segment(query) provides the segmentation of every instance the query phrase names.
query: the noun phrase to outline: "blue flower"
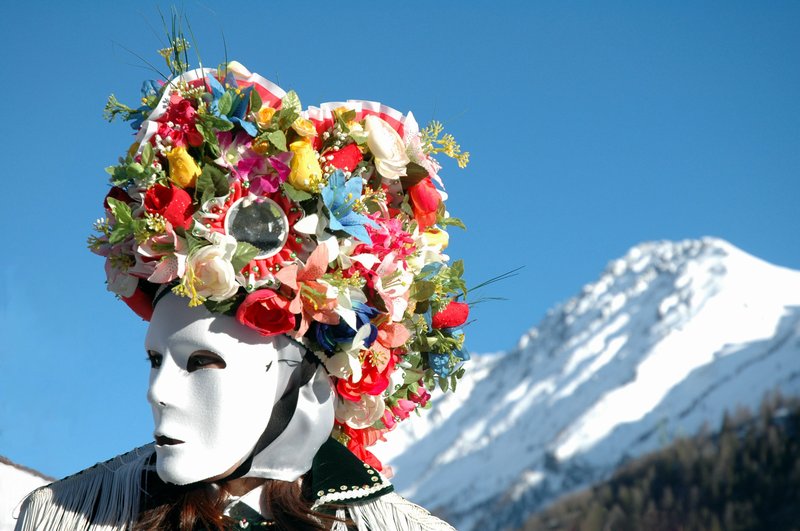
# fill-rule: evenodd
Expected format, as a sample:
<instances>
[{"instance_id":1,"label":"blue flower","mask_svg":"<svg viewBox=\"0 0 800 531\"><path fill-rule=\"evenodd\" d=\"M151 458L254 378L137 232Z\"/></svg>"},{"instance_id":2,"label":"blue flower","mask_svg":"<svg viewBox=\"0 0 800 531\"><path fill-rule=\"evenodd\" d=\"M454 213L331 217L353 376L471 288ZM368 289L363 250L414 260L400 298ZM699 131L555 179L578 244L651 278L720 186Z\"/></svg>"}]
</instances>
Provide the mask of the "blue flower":
<instances>
[{"instance_id":1,"label":"blue flower","mask_svg":"<svg viewBox=\"0 0 800 531\"><path fill-rule=\"evenodd\" d=\"M321 191L323 201L330 213L330 220L329 225L332 230L341 230L363 242L371 244L372 242L365 225L377 228L377 224L365 215L354 211L353 207L357 200L361 198L363 181L361 177L352 177L347 181L342 170L336 170L330 177L327 184Z\"/></svg>"},{"instance_id":2,"label":"blue flower","mask_svg":"<svg viewBox=\"0 0 800 531\"><path fill-rule=\"evenodd\" d=\"M356 331L342 320L338 325L330 325L316 322L312 325L318 342L326 351L333 352L337 344L351 341L355 337ZM352 307L356 314L356 328L359 329L365 324L370 323L371 319L380 313L377 309L364 304L360 302L355 302ZM371 346L377 336L377 329L374 325L370 324L370 333L364 342L365 349Z\"/></svg>"},{"instance_id":3,"label":"blue flower","mask_svg":"<svg viewBox=\"0 0 800 531\"><path fill-rule=\"evenodd\" d=\"M156 80L147 80L143 82L141 89L142 97L147 98L157 96L162 87ZM136 109L137 113L136 118L131 121L130 125L134 130L138 131L144 121L145 117L149 115L152 110L149 106L143 105Z\"/></svg>"},{"instance_id":4,"label":"blue flower","mask_svg":"<svg viewBox=\"0 0 800 531\"><path fill-rule=\"evenodd\" d=\"M226 115L222 115L219 110L219 101L226 93L225 87L219 83L215 77L207 75L206 79L208 86L211 90L211 95L212 99L209 103L209 110L214 115L239 125L252 137L257 136L258 131L255 125L245 119L249 103L252 86L244 89L232 91L228 91L233 100L230 111ZM229 72L224 84L231 88L238 89L238 84L233 74Z\"/></svg>"},{"instance_id":5,"label":"blue flower","mask_svg":"<svg viewBox=\"0 0 800 531\"><path fill-rule=\"evenodd\" d=\"M450 372L448 365L449 365L449 354L429 353L428 356L429 363L435 374L441 377L445 377L449 376Z\"/></svg>"}]
</instances>

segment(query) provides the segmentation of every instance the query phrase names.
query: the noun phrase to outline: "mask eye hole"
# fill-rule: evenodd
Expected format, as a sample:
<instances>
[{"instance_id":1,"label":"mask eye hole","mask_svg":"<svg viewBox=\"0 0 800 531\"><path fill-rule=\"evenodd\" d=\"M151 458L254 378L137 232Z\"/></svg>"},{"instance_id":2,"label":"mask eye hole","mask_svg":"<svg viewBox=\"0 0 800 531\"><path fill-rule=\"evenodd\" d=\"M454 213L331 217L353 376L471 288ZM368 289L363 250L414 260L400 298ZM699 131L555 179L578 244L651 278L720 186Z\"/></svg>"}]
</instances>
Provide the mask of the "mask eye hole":
<instances>
[{"instance_id":1,"label":"mask eye hole","mask_svg":"<svg viewBox=\"0 0 800 531\"><path fill-rule=\"evenodd\" d=\"M147 359L150 363L152 369L156 369L160 367L162 363L163 359L163 355L151 350L147 350Z\"/></svg>"},{"instance_id":2,"label":"mask eye hole","mask_svg":"<svg viewBox=\"0 0 800 531\"><path fill-rule=\"evenodd\" d=\"M205 350L194 352L189 358L187 364L187 372L193 372L202 369L224 369L226 366L226 362L218 354Z\"/></svg>"}]
</instances>

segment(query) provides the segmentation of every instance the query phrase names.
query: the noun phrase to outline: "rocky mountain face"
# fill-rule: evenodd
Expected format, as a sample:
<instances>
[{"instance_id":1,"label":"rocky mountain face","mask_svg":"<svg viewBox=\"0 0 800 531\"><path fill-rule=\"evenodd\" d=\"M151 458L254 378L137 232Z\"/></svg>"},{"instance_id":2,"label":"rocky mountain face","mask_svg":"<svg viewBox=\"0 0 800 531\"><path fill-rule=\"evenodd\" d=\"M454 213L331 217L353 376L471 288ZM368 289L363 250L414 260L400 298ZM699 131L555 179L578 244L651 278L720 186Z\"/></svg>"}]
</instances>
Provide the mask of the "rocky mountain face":
<instances>
[{"instance_id":1,"label":"rocky mountain face","mask_svg":"<svg viewBox=\"0 0 800 531\"><path fill-rule=\"evenodd\" d=\"M460 530L506 529L521 525L525 518L562 495L605 478L623 461L662 447L676 437L696 433L707 423L716 427L724 412L742 406L755 409L766 392L779 390L786 395L800 395L800 273L766 263L721 240L709 238L701 240L643 243L609 264L598 280L585 286L578 295L551 310L539 325L527 332L511 352L476 357L456 394L438 398L431 413L404 424L375 453L392 466L396 475L393 480L399 492L448 519Z\"/></svg>"},{"instance_id":2,"label":"rocky mountain face","mask_svg":"<svg viewBox=\"0 0 800 531\"><path fill-rule=\"evenodd\" d=\"M14 463L0 455L0 531L12 531L15 526L14 512L21 499L33 490L43 485L50 483L54 479L43 475L38 472Z\"/></svg>"}]
</instances>

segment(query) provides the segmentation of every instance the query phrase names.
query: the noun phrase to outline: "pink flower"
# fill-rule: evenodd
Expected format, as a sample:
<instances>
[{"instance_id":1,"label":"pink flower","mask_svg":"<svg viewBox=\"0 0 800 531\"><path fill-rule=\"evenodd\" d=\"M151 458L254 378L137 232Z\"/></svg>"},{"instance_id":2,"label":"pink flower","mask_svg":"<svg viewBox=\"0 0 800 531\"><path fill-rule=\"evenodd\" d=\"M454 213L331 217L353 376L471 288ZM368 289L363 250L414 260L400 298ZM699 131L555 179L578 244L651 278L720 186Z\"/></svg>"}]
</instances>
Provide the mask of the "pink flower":
<instances>
[{"instance_id":1,"label":"pink flower","mask_svg":"<svg viewBox=\"0 0 800 531\"><path fill-rule=\"evenodd\" d=\"M294 264L283 268L276 274L276 278L295 291L295 297L291 302L290 309L293 313L301 315L301 324L296 333L296 337L303 336L313 321L334 325L339 323L340 317L336 312L337 304L337 298L329 298L327 294L328 288L317 280L327 271L328 263L328 253L326 245L319 245L312 253L307 260L305 266Z\"/></svg>"},{"instance_id":2,"label":"pink flower","mask_svg":"<svg viewBox=\"0 0 800 531\"><path fill-rule=\"evenodd\" d=\"M165 113L157 120L159 124L158 129L158 135L165 139L169 138L173 147L185 147L189 145L197 147L203 144L203 137L196 128L196 109L192 106L191 101L185 99L177 93L170 95L170 103Z\"/></svg>"},{"instance_id":3,"label":"pink flower","mask_svg":"<svg viewBox=\"0 0 800 531\"><path fill-rule=\"evenodd\" d=\"M416 409L417 405L415 402L409 400L403 399L398 399L396 405L391 408L393 414L400 420L404 420L408 418L410 413Z\"/></svg>"}]
</instances>

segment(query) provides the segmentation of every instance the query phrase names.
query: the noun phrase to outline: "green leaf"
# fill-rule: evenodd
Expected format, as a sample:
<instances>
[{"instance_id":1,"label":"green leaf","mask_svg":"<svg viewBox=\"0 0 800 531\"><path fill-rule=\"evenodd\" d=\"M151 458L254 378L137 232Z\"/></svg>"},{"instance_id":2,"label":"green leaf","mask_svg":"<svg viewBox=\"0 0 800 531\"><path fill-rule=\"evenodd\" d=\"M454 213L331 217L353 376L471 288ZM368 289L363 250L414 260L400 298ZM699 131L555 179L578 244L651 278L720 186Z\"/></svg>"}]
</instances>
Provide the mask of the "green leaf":
<instances>
[{"instance_id":1,"label":"green leaf","mask_svg":"<svg viewBox=\"0 0 800 531\"><path fill-rule=\"evenodd\" d=\"M107 201L116 221L116 223L109 236L109 242L111 245L124 241L129 235L133 234L134 229L133 220L130 207L124 202L108 197Z\"/></svg>"},{"instance_id":2,"label":"green leaf","mask_svg":"<svg viewBox=\"0 0 800 531\"><path fill-rule=\"evenodd\" d=\"M286 196L293 201L297 203L307 200L312 198L313 196L307 192L297 189L291 185L287 182L285 182L281 185Z\"/></svg>"},{"instance_id":3,"label":"green leaf","mask_svg":"<svg viewBox=\"0 0 800 531\"><path fill-rule=\"evenodd\" d=\"M246 242L238 242L236 250L232 259L232 263L234 270L238 272L243 268L254 258L259 254L260 250L256 247Z\"/></svg>"},{"instance_id":4,"label":"green leaf","mask_svg":"<svg viewBox=\"0 0 800 531\"><path fill-rule=\"evenodd\" d=\"M442 390L442 391L447 392L449 387L447 378L441 377L438 380L439 385Z\"/></svg>"},{"instance_id":5,"label":"green leaf","mask_svg":"<svg viewBox=\"0 0 800 531\"><path fill-rule=\"evenodd\" d=\"M418 382L422 375L422 372L420 371L410 369L406 369L404 376L404 383L409 385L411 390L416 393L417 387L416 382Z\"/></svg>"},{"instance_id":6,"label":"green leaf","mask_svg":"<svg viewBox=\"0 0 800 531\"><path fill-rule=\"evenodd\" d=\"M360 147L366 144L368 139L368 135L364 132L355 132L351 130L349 133L350 138L352 138Z\"/></svg>"},{"instance_id":7,"label":"green leaf","mask_svg":"<svg viewBox=\"0 0 800 531\"><path fill-rule=\"evenodd\" d=\"M143 147L141 157L142 165L145 167L149 167L153 164L154 158L154 151L152 145L148 142L146 142Z\"/></svg>"},{"instance_id":8,"label":"green leaf","mask_svg":"<svg viewBox=\"0 0 800 531\"><path fill-rule=\"evenodd\" d=\"M121 223L132 223L132 215L131 210L128 204L122 201L109 197L108 196L107 201L112 212L118 224Z\"/></svg>"},{"instance_id":9,"label":"green leaf","mask_svg":"<svg viewBox=\"0 0 800 531\"><path fill-rule=\"evenodd\" d=\"M193 250L211 244L207 240L198 237L192 234L191 231L185 231L185 238L187 242L188 253L190 254Z\"/></svg>"},{"instance_id":10,"label":"green leaf","mask_svg":"<svg viewBox=\"0 0 800 531\"><path fill-rule=\"evenodd\" d=\"M246 295L242 293L237 293L237 294L223 301L214 301L207 299L204 301L204 305L210 312L234 316L237 308Z\"/></svg>"},{"instance_id":11,"label":"green leaf","mask_svg":"<svg viewBox=\"0 0 800 531\"><path fill-rule=\"evenodd\" d=\"M464 272L464 261L460 259L453 262L450 267L451 271L455 274L455 276L459 277L463 276Z\"/></svg>"},{"instance_id":12,"label":"green leaf","mask_svg":"<svg viewBox=\"0 0 800 531\"><path fill-rule=\"evenodd\" d=\"M134 177L138 176L144 173L144 168L141 163L136 162L127 165L127 172L129 176Z\"/></svg>"},{"instance_id":13,"label":"green leaf","mask_svg":"<svg viewBox=\"0 0 800 531\"><path fill-rule=\"evenodd\" d=\"M262 106L262 100L257 90L256 91L254 87L250 94L250 112L256 112L260 110Z\"/></svg>"},{"instance_id":14,"label":"green leaf","mask_svg":"<svg viewBox=\"0 0 800 531\"><path fill-rule=\"evenodd\" d=\"M286 93L286 94L282 99L282 110L293 110L296 114L302 112L302 108L300 100L298 96L295 91L291 90Z\"/></svg>"},{"instance_id":15,"label":"green leaf","mask_svg":"<svg viewBox=\"0 0 800 531\"><path fill-rule=\"evenodd\" d=\"M424 167L410 161L406 167L407 175L401 177L401 182L405 190L406 189L418 183L430 175Z\"/></svg>"},{"instance_id":16,"label":"green leaf","mask_svg":"<svg viewBox=\"0 0 800 531\"><path fill-rule=\"evenodd\" d=\"M222 117L218 117L210 114L204 114L202 119L198 120L208 129L210 129L208 133L214 134L214 130L221 131L230 131L233 127L233 123L226 119Z\"/></svg>"},{"instance_id":17,"label":"green leaf","mask_svg":"<svg viewBox=\"0 0 800 531\"><path fill-rule=\"evenodd\" d=\"M216 197L223 197L229 192L229 185L226 175L218 168L210 164L206 164L203 168L200 176L198 177L195 189L195 198L202 205L207 201Z\"/></svg>"},{"instance_id":18,"label":"green leaf","mask_svg":"<svg viewBox=\"0 0 800 531\"><path fill-rule=\"evenodd\" d=\"M300 114L292 108L288 108L286 109L282 109L278 111L273 119L273 123L277 123L279 129L284 130L289 129Z\"/></svg>"},{"instance_id":19,"label":"green leaf","mask_svg":"<svg viewBox=\"0 0 800 531\"><path fill-rule=\"evenodd\" d=\"M410 292L410 297L418 301L426 300L433 296L435 292L435 284L430 281L418 281L413 283Z\"/></svg>"},{"instance_id":20,"label":"green leaf","mask_svg":"<svg viewBox=\"0 0 800 531\"><path fill-rule=\"evenodd\" d=\"M267 136L268 140L278 149L283 152L287 151L286 141L286 137L283 131L279 130L270 132Z\"/></svg>"},{"instance_id":21,"label":"green leaf","mask_svg":"<svg viewBox=\"0 0 800 531\"><path fill-rule=\"evenodd\" d=\"M458 218L452 217L448 217L437 220L437 223L443 226L455 226L460 228L466 231L466 227L462 220Z\"/></svg>"},{"instance_id":22,"label":"green leaf","mask_svg":"<svg viewBox=\"0 0 800 531\"><path fill-rule=\"evenodd\" d=\"M218 109L221 115L228 115L232 109L233 103L233 96L230 91L226 91L223 95L218 101Z\"/></svg>"}]
</instances>

